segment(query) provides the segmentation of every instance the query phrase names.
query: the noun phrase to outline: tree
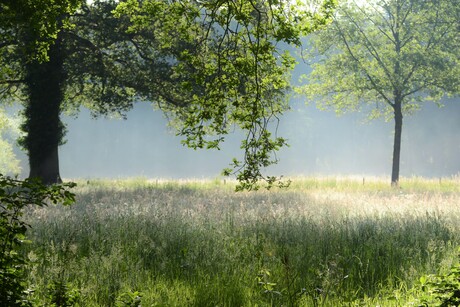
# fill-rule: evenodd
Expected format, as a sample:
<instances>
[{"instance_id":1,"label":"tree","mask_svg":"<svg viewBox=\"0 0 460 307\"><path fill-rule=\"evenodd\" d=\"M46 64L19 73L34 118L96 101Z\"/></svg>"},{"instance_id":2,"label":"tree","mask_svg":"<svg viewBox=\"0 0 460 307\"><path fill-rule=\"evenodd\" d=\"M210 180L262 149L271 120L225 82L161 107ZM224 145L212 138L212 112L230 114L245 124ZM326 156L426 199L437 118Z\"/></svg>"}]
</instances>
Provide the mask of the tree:
<instances>
[{"instance_id":1,"label":"tree","mask_svg":"<svg viewBox=\"0 0 460 307\"><path fill-rule=\"evenodd\" d=\"M236 126L242 129L247 134L241 145L245 157L241 160L234 159L231 167L223 171L227 175L238 172L238 178L241 184L240 188L257 188L257 180L265 178L270 187L278 178L262 175L261 169L277 162L272 155L276 150L285 145L285 139L271 135L270 126L288 106L285 95L289 88L289 71L294 67L294 60L288 53L280 50L276 44L281 42L298 44L301 33L308 33L325 24L332 11L334 1L326 1L315 15L282 1L243 1L239 0L191 2L186 6L181 2L175 2L170 6L159 0L141 1L132 0L118 6L117 13L129 16L132 23L130 33L153 33L157 36L170 32L165 46L185 44L192 47L174 49L174 57L178 62L173 68L172 78L180 82L176 88L179 93L190 93L182 107L171 109L166 105L159 103L179 124L179 134L185 137L184 144L193 148L218 148L225 135ZM199 20L191 27L190 20ZM155 59L144 55L150 62ZM161 34L157 24L161 24ZM175 36L181 40L175 41ZM206 138L211 135L216 138Z\"/></svg>"},{"instance_id":2,"label":"tree","mask_svg":"<svg viewBox=\"0 0 460 307\"><path fill-rule=\"evenodd\" d=\"M18 134L19 126L18 128L16 124L16 120L13 116L9 116L2 110L0 110L0 148L3 148L0 152L0 174L18 174L21 168L19 164L20 162L15 155L13 151L12 140L16 134Z\"/></svg>"},{"instance_id":3,"label":"tree","mask_svg":"<svg viewBox=\"0 0 460 307\"><path fill-rule=\"evenodd\" d=\"M333 21L328 28L311 37L312 46L320 56L312 66L313 71L308 78L308 83L299 90L307 94L310 99L318 99L319 106L335 108L338 112L362 109L369 110L369 106L375 106L370 113L370 117L385 116L389 118L393 117L395 122L393 160L391 180L392 185L398 185L399 177L401 141L403 116L417 110L423 101L437 101L444 96L459 93L460 68L460 50L458 30L458 0L437 0L433 1L411 0L378 0L359 5L355 1L345 2L336 10Z\"/></svg>"},{"instance_id":4,"label":"tree","mask_svg":"<svg viewBox=\"0 0 460 307\"><path fill-rule=\"evenodd\" d=\"M233 123L249 133L241 148L246 152L242 163L235 160L234 167L241 172L239 178L246 188L255 187L258 179L263 178L260 169L274 162L269 156L286 142L281 138L272 138L268 128L270 121L288 106L283 98L289 86L287 79L294 60L286 54L280 53L277 47L278 42L297 43L301 34L315 29L325 23L333 7L333 1L326 0L316 13L298 9L287 1L197 1L128 0L119 2L115 17L112 13L118 4L114 1L95 1L91 6L83 2L79 9L56 15L58 31L48 49L46 61L30 59L27 51L20 53L8 53L3 57L21 68L21 91L26 101L24 130L27 134L22 143L28 151L32 177L39 177L46 183L60 182L57 148L64 136L64 128L59 119L60 113L67 109L77 110L80 105L90 106L95 116L117 112L121 114L130 109L135 100L153 101L177 120L186 145L196 148L217 148ZM16 48L21 41L27 46L38 40L34 24L19 24L19 38L9 50ZM271 185L275 179L269 176L268 181ZM213 140L208 135L218 135Z\"/></svg>"},{"instance_id":5,"label":"tree","mask_svg":"<svg viewBox=\"0 0 460 307\"><path fill-rule=\"evenodd\" d=\"M1 50L0 57L0 69L2 73L0 97L7 100L24 97L15 94L22 89L30 104L41 109L45 114L50 111L53 115L53 109L47 103L54 100L54 105L57 97L53 90L57 87L45 77L54 76L60 78L55 74L40 74L36 72L41 67L52 65L54 58L50 59L49 54L60 47L58 36L62 30L69 27L67 18L68 14L75 11L78 7L80 0L59 0L55 1L43 0L34 1L30 0L14 1L5 0L0 5L1 10L0 45ZM57 154L57 149L49 151L49 147L41 145L37 147L26 146L31 158L31 177L41 177L44 183L60 182L60 176L54 164L50 164L50 152ZM32 119L34 131L50 135L50 130ZM43 165L54 166L50 170L51 176L43 172ZM30 145L29 136L26 134L24 144ZM45 163L36 163L39 158L46 159ZM48 122L52 127L56 120L52 120ZM52 97L49 101L47 95ZM26 125L24 127L31 128Z\"/></svg>"}]
</instances>

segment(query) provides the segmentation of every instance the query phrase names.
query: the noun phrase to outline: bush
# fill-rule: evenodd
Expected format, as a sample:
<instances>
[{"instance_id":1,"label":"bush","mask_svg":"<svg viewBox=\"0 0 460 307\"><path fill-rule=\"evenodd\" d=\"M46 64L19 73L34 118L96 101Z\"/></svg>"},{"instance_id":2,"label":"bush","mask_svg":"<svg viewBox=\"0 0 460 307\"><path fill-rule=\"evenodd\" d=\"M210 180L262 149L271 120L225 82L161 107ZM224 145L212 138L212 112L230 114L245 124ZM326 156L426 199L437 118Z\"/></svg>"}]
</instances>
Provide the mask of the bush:
<instances>
[{"instance_id":1,"label":"bush","mask_svg":"<svg viewBox=\"0 0 460 307\"><path fill-rule=\"evenodd\" d=\"M50 306L69 307L74 306L78 302L80 298L80 294L78 289L74 288L69 284L62 281L54 281L49 284L47 288L48 292L48 301L50 302Z\"/></svg>"},{"instance_id":2,"label":"bush","mask_svg":"<svg viewBox=\"0 0 460 307\"><path fill-rule=\"evenodd\" d=\"M31 205L38 206L45 206L51 203L61 203L65 205L69 205L73 203L75 199L75 195L66 189L75 186L74 182L60 185L44 186L40 181L32 179L27 179L23 181L4 176L0 174L0 306L29 306L31 305L27 298L27 286L24 276L24 271L27 265L27 260L19 251L22 244L26 243L26 232L29 225L21 219L24 208Z\"/></svg>"},{"instance_id":3,"label":"bush","mask_svg":"<svg viewBox=\"0 0 460 307\"><path fill-rule=\"evenodd\" d=\"M420 300L422 303L418 306L437 306L441 307L460 306L460 264L454 265L447 274L421 276L420 280L422 291L424 292Z\"/></svg>"}]
</instances>

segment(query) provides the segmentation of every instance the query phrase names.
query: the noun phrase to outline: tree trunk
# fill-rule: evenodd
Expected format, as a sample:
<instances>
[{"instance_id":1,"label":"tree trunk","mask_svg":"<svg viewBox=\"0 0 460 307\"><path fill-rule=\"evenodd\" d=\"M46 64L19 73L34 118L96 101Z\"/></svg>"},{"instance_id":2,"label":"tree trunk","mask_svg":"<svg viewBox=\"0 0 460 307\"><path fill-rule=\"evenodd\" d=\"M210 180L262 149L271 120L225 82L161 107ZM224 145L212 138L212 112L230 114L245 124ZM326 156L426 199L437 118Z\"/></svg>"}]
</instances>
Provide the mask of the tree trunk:
<instances>
[{"instance_id":1,"label":"tree trunk","mask_svg":"<svg viewBox=\"0 0 460 307\"><path fill-rule=\"evenodd\" d=\"M29 177L38 177L45 184L61 183L59 168L58 151L58 147L61 143L64 132L64 126L60 120L61 104L63 100L63 89L65 77L65 71L63 67L63 55L61 47L61 39L58 37L57 41L50 47L49 54L49 61L45 62L39 62L31 59L26 65L27 74L25 80L28 96L28 100L24 111L25 117L25 122L22 128L26 134L22 141L22 144L28 152L30 169Z\"/></svg>"},{"instance_id":2,"label":"tree trunk","mask_svg":"<svg viewBox=\"0 0 460 307\"><path fill-rule=\"evenodd\" d=\"M58 147L56 146L52 152L50 152L45 156L43 158L37 159L36 163L33 163L33 155L31 155L29 150L29 159L30 169L29 178L39 178L43 183L47 185L59 183L62 183L62 180L60 176L58 154Z\"/></svg>"},{"instance_id":3,"label":"tree trunk","mask_svg":"<svg viewBox=\"0 0 460 307\"><path fill-rule=\"evenodd\" d=\"M403 118L401 106L401 101L395 101L394 110L395 127L394 134L394 139L393 158L392 165L391 186L397 187L399 183L400 160L401 144L402 128Z\"/></svg>"}]
</instances>

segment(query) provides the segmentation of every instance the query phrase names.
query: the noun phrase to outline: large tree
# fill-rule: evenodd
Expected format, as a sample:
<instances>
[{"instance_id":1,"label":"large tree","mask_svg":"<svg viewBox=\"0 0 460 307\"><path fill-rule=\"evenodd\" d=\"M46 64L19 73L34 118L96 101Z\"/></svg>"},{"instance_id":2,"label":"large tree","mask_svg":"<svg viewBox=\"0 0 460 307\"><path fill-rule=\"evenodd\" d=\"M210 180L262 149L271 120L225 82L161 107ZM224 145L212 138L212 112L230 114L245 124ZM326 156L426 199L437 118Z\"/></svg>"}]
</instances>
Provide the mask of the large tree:
<instances>
[{"instance_id":1,"label":"large tree","mask_svg":"<svg viewBox=\"0 0 460 307\"><path fill-rule=\"evenodd\" d=\"M22 0L18 1L6 0L0 4L0 98L4 102L10 102L16 99L25 99L29 102L33 102L35 108L39 107L45 114L50 111L53 115L53 109L48 109L49 102L56 103L55 86L52 82L48 83L48 77L61 78L56 73L48 74L36 73L42 67L52 65L57 66L54 56L59 46L58 36L62 30L69 27L68 18L69 14L76 11L81 1L77 0L58 0L54 1L44 0ZM38 148L26 148L31 156L46 155L46 164L50 161L47 155L49 151L49 146L42 146ZM41 178L47 183L60 181L59 173L54 173L51 181L46 176ZM40 170L42 165L37 168L31 166L31 177L41 176ZM49 129L44 129L41 137L50 136ZM34 125L35 131L43 128L43 126ZM55 119L48 121L53 128ZM26 136L24 144L28 145ZM42 72L48 72L47 70L42 68ZM50 95L50 99L44 97ZM61 123L58 118L57 123Z\"/></svg>"},{"instance_id":2,"label":"large tree","mask_svg":"<svg viewBox=\"0 0 460 307\"><path fill-rule=\"evenodd\" d=\"M334 1L326 1L318 6L315 13L307 11L305 7L297 7L289 1L249 1L237 0L190 2L186 7L182 1L167 5L159 0L141 1L131 0L119 6L117 12L129 16L132 23L130 33L153 33L154 37L169 33L165 46L185 45L192 46L175 50L174 57L177 62L173 69L172 79L180 81L180 85L175 88L180 96L188 93L184 107L171 109L160 100L160 106L167 111L178 121L179 134L185 137L183 143L192 148L218 148L227 133L238 126L247 134L241 145L245 155L241 160L234 159L231 167L223 172L228 175L236 172L242 188L257 188L257 182L261 177L271 185L276 181L276 177L266 177L261 173L262 169L276 162L273 153L285 144L285 139L272 135L270 128L275 128L279 115L289 107L285 96L289 88L289 72L294 66L294 58L277 46L280 42L299 44L299 39L302 34L309 33L325 23L332 12ZM144 60L155 61L147 52L142 52ZM176 18L178 10L183 18ZM192 28L189 20L196 20Z\"/></svg>"},{"instance_id":3,"label":"large tree","mask_svg":"<svg viewBox=\"0 0 460 307\"><path fill-rule=\"evenodd\" d=\"M26 47L24 52L10 52L23 41L28 47L41 38L36 33L34 24L18 24L19 33L14 43L2 49L7 53L2 57L20 68L20 76L8 82L22 81L22 95L26 101L24 130L27 134L21 142L29 153L30 177L39 177L46 183L59 182L58 145L62 142L64 127L60 121L60 113L67 108L76 110L83 104L89 107L95 115L117 112L122 114L131 108L134 100L153 101L177 119L180 133L185 136L184 144L196 148L216 148L234 124L248 132L241 146L245 153L242 162L235 160L234 165L244 188L257 187L257 180L263 177L260 169L273 163L271 154L285 143L282 138L272 137L269 128L270 122L288 107L284 98L289 86L287 80L294 61L288 54L281 53L276 45L280 42L297 43L301 34L312 31L326 22L333 8L333 1L326 0L314 13L296 7L288 1L258 1L254 0L200 1L127 0L123 1L94 1L90 6L83 1L79 9L56 15L57 31L47 50L45 61L29 58ZM268 182L273 183L275 178L267 177ZM112 13L117 6L115 17Z\"/></svg>"},{"instance_id":4,"label":"large tree","mask_svg":"<svg viewBox=\"0 0 460 307\"><path fill-rule=\"evenodd\" d=\"M439 101L443 96L459 93L460 68L460 58L458 12L460 4L458 0L436 0L432 1L412 0L376 0L366 2L344 1L335 12L333 22L326 29L311 37L312 49L318 56L312 66L313 71L308 78L307 84L300 89L312 100L315 99L321 107L334 107L338 112L363 109L370 112L371 117L382 116L394 119L394 143L391 181L393 185L397 185L399 180L401 141L403 116L417 110L423 101Z\"/></svg>"}]
</instances>

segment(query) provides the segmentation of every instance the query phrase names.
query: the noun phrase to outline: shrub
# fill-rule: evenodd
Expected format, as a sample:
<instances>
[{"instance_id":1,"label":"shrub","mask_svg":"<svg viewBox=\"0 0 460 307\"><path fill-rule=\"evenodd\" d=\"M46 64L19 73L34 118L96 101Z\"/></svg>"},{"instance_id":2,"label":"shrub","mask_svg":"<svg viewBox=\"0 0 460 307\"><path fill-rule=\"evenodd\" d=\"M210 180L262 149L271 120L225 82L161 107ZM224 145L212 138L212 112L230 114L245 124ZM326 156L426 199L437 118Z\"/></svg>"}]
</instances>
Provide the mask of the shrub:
<instances>
[{"instance_id":1,"label":"shrub","mask_svg":"<svg viewBox=\"0 0 460 307\"><path fill-rule=\"evenodd\" d=\"M79 299L80 298L80 294L78 289L74 288L69 284L62 281L54 281L49 284L47 288L48 292L48 301L50 302L50 306L55 307L68 307L75 306Z\"/></svg>"},{"instance_id":2,"label":"shrub","mask_svg":"<svg viewBox=\"0 0 460 307\"><path fill-rule=\"evenodd\" d=\"M437 306L441 307L460 306L460 263L451 268L449 272L445 274L422 276L420 279L421 287L424 292L421 299L421 306Z\"/></svg>"},{"instance_id":3,"label":"shrub","mask_svg":"<svg viewBox=\"0 0 460 307\"><path fill-rule=\"evenodd\" d=\"M45 206L50 203L61 203L65 205L69 205L73 203L75 199L75 195L66 189L76 186L74 183L59 185L46 186L40 183L40 181L32 179L27 179L23 181L4 176L0 174L0 306L29 306L31 305L27 298L27 286L24 276L24 271L27 265L27 260L19 251L22 244L26 243L26 232L29 225L21 219L24 208L30 205L41 206Z\"/></svg>"},{"instance_id":4,"label":"shrub","mask_svg":"<svg viewBox=\"0 0 460 307\"><path fill-rule=\"evenodd\" d=\"M142 293L137 291L131 292L132 291L127 291L118 296L116 303L116 307L140 307L141 303Z\"/></svg>"}]
</instances>

